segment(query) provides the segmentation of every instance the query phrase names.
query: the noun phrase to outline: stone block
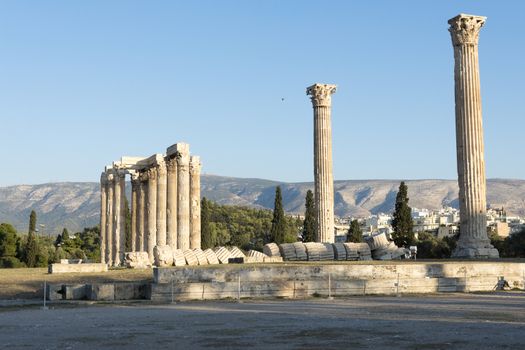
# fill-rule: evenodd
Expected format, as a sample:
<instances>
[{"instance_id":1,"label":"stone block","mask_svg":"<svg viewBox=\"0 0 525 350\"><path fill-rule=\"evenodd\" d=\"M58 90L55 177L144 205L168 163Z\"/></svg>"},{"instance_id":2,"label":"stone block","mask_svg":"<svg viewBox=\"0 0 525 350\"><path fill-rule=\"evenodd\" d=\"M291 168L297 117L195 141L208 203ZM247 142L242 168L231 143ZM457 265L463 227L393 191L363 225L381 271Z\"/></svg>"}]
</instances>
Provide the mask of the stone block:
<instances>
[{"instance_id":1,"label":"stone block","mask_svg":"<svg viewBox=\"0 0 525 350\"><path fill-rule=\"evenodd\" d=\"M232 246L234 247L230 247L229 251L230 251L232 257L236 258L245 257L245 255L238 247Z\"/></svg>"},{"instance_id":2,"label":"stone block","mask_svg":"<svg viewBox=\"0 0 525 350\"><path fill-rule=\"evenodd\" d=\"M204 253L200 248L195 248L197 249L193 249L193 250L198 262L198 265L208 265L208 261L205 254Z\"/></svg>"},{"instance_id":3,"label":"stone block","mask_svg":"<svg viewBox=\"0 0 525 350\"><path fill-rule=\"evenodd\" d=\"M283 243L285 244L280 244L279 247L280 253L283 258L283 260L288 261L295 261L298 259L297 258L295 250L294 245L290 243Z\"/></svg>"},{"instance_id":4,"label":"stone block","mask_svg":"<svg viewBox=\"0 0 525 350\"><path fill-rule=\"evenodd\" d=\"M208 262L208 264L212 265L219 264L219 261L215 253L212 249L206 249L204 252Z\"/></svg>"},{"instance_id":5,"label":"stone block","mask_svg":"<svg viewBox=\"0 0 525 350\"><path fill-rule=\"evenodd\" d=\"M295 242L293 244L297 261L306 261L308 260L307 253L305 245L301 242Z\"/></svg>"},{"instance_id":6,"label":"stone block","mask_svg":"<svg viewBox=\"0 0 525 350\"><path fill-rule=\"evenodd\" d=\"M162 267L167 266L172 266L173 264L173 251L170 245L161 245L163 246L156 245L153 250L155 265L158 266Z\"/></svg>"},{"instance_id":7,"label":"stone block","mask_svg":"<svg viewBox=\"0 0 525 350\"><path fill-rule=\"evenodd\" d=\"M143 283L115 283L115 300L137 300L146 299L148 292L149 284Z\"/></svg>"},{"instance_id":8,"label":"stone block","mask_svg":"<svg viewBox=\"0 0 525 350\"><path fill-rule=\"evenodd\" d=\"M340 261L346 260L347 259L347 255L345 247L343 243L333 243L332 246L333 246L334 254L334 259Z\"/></svg>"},{"instance_id":9,"label":"stone block","mask_svg":"<svg viewBox=\"0 0 525 350\"><path fill-rule=\"evenodd\" d=\"M106 284L95 284L87 285L87 294L89 300L100 301L110 301L115 300L115 286L111 282Z\"/></svg>"},{"instance_id":10,"label":"stone block","mask_svg":"<svg viewBox=\"0 0 525 350\"><path fill-rule=\"evenodd\" d=\"M186 260L183 251L180 249L177 249L173 250L173 255L174 265L177 266L185 266L186 264Z\"/></svg>"},{"instance_id":11,"label":"stone block","mask_svg":"<svg viewBox=\"0 0 525 350\"><path fill-rule=\"evenodd\" d=\"M52 300L60 300L64 299L64 295L63 286L62 284L47 284L46 287L46 299L51 301Z\"/></svg>"},{"instance_id":12,"label":"stone block","mask_svg":"<svg viewBox=\"0 0 525 350\"><path fill-rule=\"evenodd\" d=\"M50 274L63 273L67 273L100 272L104 272L108 271L108 265L101 263L88 263L84 264L50 264L48 267L48 271Z\"/></svg>"},{"instance_id":13,"label":"stone block","mask_svg":"<svg viewBox=\"0 0 525 350\"><path fill-rule=\"evenodd\" d=\"M229 250L224 247L219 247L214 250L218 260L221 264L228 264L231 254Z\"/></svg>"},{"instance_id":14,"label":"stone block","mask_svg":"<svg viewBox=\"0 0 525 350\"><path fill-rule=\"evenodd\" d=\"M264 259L268 257L268 256L263 253L254 250L250 250L246 256L250 258L250 262L264 262Z\"/></svg>"},{"instance_id":15,"label":"stone block","mask_svg":"<svg viewBox=\"0 0 525 350\"><path fill-rule=\"evenodd\" d=\"M183 250L184 257L186 261L186 264L192 266L198 265L198 261L196 256L194 252L192 250L188 249L187 250Z\"/></svg>"},{"instance_id":16,"label":"stone block","mask_svg":"<svg viewBox=\"0 0 525 350\"><path fill-rule=\"evenodd\" d=\"M281 256L279 247L277 244L273 243L269 243L269 244L264 245L263 249L263 253L268 256L270 257L275 256Z\"/></svg>"},{"instance_id":17,"label":"stone block","mask_svg":"<svg viewBox=\"0 0 525 350\"><path fill-rule=\"evenodd\" d=\"M269 256L264 258L264 263L279 263L283 262L283 258L279 256Z\"/></svg>"},{"instance_id":18,"label":"stone block","mask_svg":"<svg viewBox=\"0 0 525 350\"><path fill-rule=\"evenodd\" d=\"M125 254L124 265L129 268L143 269L147 268L151 268L152 265L149 259L148 253L146 252L126 252Z\"/></svg>"},{"instance_id":19,"label":"stone block","mask_svg":"<svg viewBox=\"0 0 525 350\"><path fill-rule=\"evenodd\" d=\"M63 285L64 297L65 300L83 300L87 299L87 289L85 284L73 284L69 285Z\"/></svg>"},{"instance_id":20,"label":"stone block","mask_svg":"<svg viewBox=\"0 0 525 350\"><path fill-rule=\"evenodd\" d=\"M320 255L322 247L320 243L314 242L308 242L304 244L306 249L308 262L309 261L319 261L320 259Z\"/></svg>"}]
</instances>

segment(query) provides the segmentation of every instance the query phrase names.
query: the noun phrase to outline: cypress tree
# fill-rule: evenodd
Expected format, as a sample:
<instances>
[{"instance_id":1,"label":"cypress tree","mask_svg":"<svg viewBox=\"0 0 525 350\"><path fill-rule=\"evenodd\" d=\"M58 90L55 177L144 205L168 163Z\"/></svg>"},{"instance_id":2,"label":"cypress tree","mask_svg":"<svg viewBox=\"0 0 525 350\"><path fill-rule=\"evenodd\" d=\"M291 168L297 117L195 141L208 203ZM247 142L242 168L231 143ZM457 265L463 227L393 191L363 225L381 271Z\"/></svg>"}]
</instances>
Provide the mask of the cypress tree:
<instances>
[{"instance_id":1,"label":"cypress tree","mask_svg":"<svg viewBox=\"0 0 525 350\"><path fill-rule=\"evenodd\" d=\"M32 210L30 216L29 225L29 229L27 241L25 247L25 251L24 255L25 257L24 261L28 267L35 267L37 263L38 247L35 235L36 227L36 214L34 210Z\"/></svg>"},{"instance_id":2,"label":"cypress tree","mask_svg":"<svg viewBox=\"0 0 525 350\"><path fill-rule=\"evenodd\" d=\"M317 228L313 194L311 190L308 190L306 195L305 202L305 216L303 224L303 232L302 237L304 242L314 242L316 239L316 234Z\"/></svg>"},{"instance_id":3,"label":"cypress tree","mask_svg":"<svg viewBox=\"0 0 525 350\"><path fill-rule=\"evenodd\" d=\"M392 225L394 231L392 235L395 243L401 247L406 247L415 244L415 237L413 231L413 223L411 215L411 209L408 204L409 199L408 196L408 189L404 182L400 182L399 190L396 196L395 209L393 216Z\"/></svg>"},{"instance_id":4,"label":"cypress tree","mask_svg":"<svg viewBox=\"0 0 525 350\"><path fill-rule=\"evenodd\" d=\"M352 220L350 224L349 230L347 236L347 240L348 242L359 243L363 242L362 231L360 226L357 220Z\"/></svg>"},{"instance_id":5,"label":"cypress tree","mask_svg":"<svg viewBox=\"0 0 525 350\"><path fill-rule=\"evenodd\" d=\"M202 240L201 244L203 249L213 248L215 246L215 242L213 240L212 234L210 226L210 214L209 201L203 196L201 203L201 240Z\"/></svg>"},{"instance_id":6,"label":"cypress tree","mask_svg":"<svg viewBox=\"0 0 525 350\"><path fill-rule=\"evenodd\" d=\"M63 228L63 230L61 236L61 242L67 242L70 238L67 228Z\"/></svg>"},{"instance_id":7,"label":"cypress tree","mask_svg":"<svg viewBox=\"0 0 525 350\"><path fill-rule=\"evenodd\" d=\"M279 244L284 243L285 239L286 224L282 202L282 197L280 185L276 187L275 196L274 207L272 223L270 234L271 241Z\"/></svg>"}]
</instances>

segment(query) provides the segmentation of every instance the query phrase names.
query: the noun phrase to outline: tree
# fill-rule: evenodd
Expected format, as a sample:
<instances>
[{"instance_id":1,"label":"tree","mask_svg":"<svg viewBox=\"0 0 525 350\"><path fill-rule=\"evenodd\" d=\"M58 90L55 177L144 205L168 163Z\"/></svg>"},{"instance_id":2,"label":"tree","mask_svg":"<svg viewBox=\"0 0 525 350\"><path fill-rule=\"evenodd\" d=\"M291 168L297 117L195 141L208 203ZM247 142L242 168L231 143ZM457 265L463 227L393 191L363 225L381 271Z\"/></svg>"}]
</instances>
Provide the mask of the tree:
<instances>
[{"instance_id":1,"label":"tree","mask_svg":"<svg viewBox=\"0 0 525 350\"><path fill-rule=\"evenodd\" d=\"M16 230L12 225L3 222L0 226L0 267L20 267L20 262L16 255L17 255L17 248L18 238Z\"/></svg>"},{"instance_id":2,"label":"tree","mask_svg":"<svg viewBox=\"0 0 525 350\"><path fill-rule=\"evenodd\" d=\"M303 230L302 237L304 242L314 242L316 239L316 233L317 229L316 220L316 215L314 205L314 200L312 191L308 190L306 195L305 202L305 217L303 223Z\"/></svg>"},{"instance_id":3,"label":"tree","mask_svg":"<svg viewBox=\"0 0 525 350\"><path fill-rule=\"evenodd\" d=\"M201 244L203 249L213 248L215 245L210 226L210 212L209 203L207 199L203 196L201 203L201 237L202 241Z\"/></svg>"},{"instance_id":4,"label":"tree","mask_svg":"<svg viewBox=\"0 0 525 350\"><path fill-rule=\"evenodd\" d=\"M413 231L413 223L411 215L411 209L408 205L409 198L407 194L408 190L404 182L400 182L399 190L396 196L395 209L393 216L392 225L394 231L392 235L395 243L401 247L407 247L415 244L415 237Z\"/></svg>"},{"instance_id":5,"label":"tree","mask_svg":"<svg viewBox=\"0 0 525 350\"><path fill-rule=\"evenodd\" d=\"M347 241L350 242L359 243L363 242L363 240L362 231L357 219L356 221L355 219L351 221L347 236Z\"/></svg>"},{"instance_id":6,"label":"tree","mask_svg":"<svg viewBox=\"0 0 525 350\"><path fill-rule=\"evenodd\" d=\"M65 242L69 240L70 238L69 233L67 229L68 228L63 228L63 230L61 236L61 242ZM58 237L57 238L58 240Z\"/></svg>"},{"instance_id":7,"label":"tree","mask_svg":"<svg viewBox=\"0 0 525 350\"><path fill-rule=\"evenodd\" d=\"M285 242L285 238L286 224L282 202L282 197L280 185L276 187L275 196L274 207L272 223L270 234L270 240L275 243L280 244Z\"/></svg>"},{"instance_id":8,"label":"tree","mask_svg":"<svg viewBox=\"0 0 525 350\"><path fill-rule=\"evenodd\" d=\"M27 239L24 251L24 261L28 267L36 267L37 265L38 254L39 250L37 242L35 235L36 225L36 214L34 210L32 210L30 215L29 226L29 230Z\"/></svg>"}]
</instances>

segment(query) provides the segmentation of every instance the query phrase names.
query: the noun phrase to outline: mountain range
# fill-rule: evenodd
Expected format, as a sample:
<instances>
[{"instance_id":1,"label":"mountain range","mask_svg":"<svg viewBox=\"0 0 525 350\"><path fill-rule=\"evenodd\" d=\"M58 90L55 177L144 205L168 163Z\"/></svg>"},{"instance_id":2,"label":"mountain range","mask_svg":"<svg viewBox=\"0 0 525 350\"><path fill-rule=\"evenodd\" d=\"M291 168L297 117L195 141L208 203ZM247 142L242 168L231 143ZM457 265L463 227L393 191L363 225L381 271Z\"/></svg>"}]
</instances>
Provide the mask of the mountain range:
<instances>
[{"instance_id":1,"label":"mountain range","mask_svg":"<svg viewBox=\"0 0 525 350\"><path fill-rule=\"evenodd\" d=\"M33 185L19 185L0 188L0 222L7 222L13 224L19 232L26 232L28 228L29 214L34 209L37 214L40 232L44 234L58 234L64 226L71 232L81 231L83 227L95 226L99 221L100 201L100 184L91 182L67 182ZM287 183L268 180L227 177L212 175L201 175L201 195L221 204L247 206L272 209L274 204L275 186L280 185L282 189L284 209L289 213L300 214L304 213L304 199L308 189L313 189L313 182ZM342 180L334 182L335 198L335 214L342 217L350 216L361 217L382 212L387 213L393 210L395 198L400 180ZM409 191L410 205L417 208L438 209L444 206L458 207L458 189L456 180L406 180ZM508 213L525 217L525 180L503 179L488 179L487 184L487 201L490 207L504 207ZM129 183L127 187L129 193Z\"/></svg>"}]
</instances>

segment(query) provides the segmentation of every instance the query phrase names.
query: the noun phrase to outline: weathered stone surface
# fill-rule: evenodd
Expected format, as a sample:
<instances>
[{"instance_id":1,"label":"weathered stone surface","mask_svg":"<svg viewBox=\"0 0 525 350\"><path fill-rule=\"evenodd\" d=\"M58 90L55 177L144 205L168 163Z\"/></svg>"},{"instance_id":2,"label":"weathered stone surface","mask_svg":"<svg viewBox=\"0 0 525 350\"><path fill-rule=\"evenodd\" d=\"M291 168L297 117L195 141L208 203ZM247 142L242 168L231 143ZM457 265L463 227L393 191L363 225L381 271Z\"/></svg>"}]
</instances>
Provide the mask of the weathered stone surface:
<instances>
[{"instance_id":1,"label":"weathered stone surface","mask_svg":"<svg viewBox=\"0 0 525 350\"><path fill-rule=\"evenodd\" d=\"M98 301L110 301L115 300L115 288L113 283L105 283L103 284L92 284L86 286L87 290L87 296L89 300Z\"/></svg>"},{"instance_id":2,"label":"weathered stone surface","mask_svg":"<svg viewBox=\"0 0 525 350\"><path fill-rule=\"evenodd\" d=\"M114 300L137 300L146 299L148 292L149 284L143 283L114 283Z\"/></svg>"},{"instance_id":3,"label":"weathered stone surface","mask_svg":"<svg viewBox=\"0 0 525 350\"><path fill-rule=\"evenodd\" d=\"M343 243L334 243L333 245L334 255L334 259L339 261L346 260L347 258L346 248L345 247Z\"/></svg>"},{"instance_id":4,"label":"weathered stone surface","mask_svg":"<svg viewBox=\"0 0 525 350\"><path fill-rule=\"evenodd\" d=\"M269 243L269 244L264 245L263 249L263 253L269 257L276 256L280 257L281 256L279 247L277 244L273 243Z\"/></svg>"},{"instance_id":5,"label":"weathered stone surface","mask_svg":"<svg viewBox=\"0 0 525 350\"><path fill-rule=\"evenodd\" d=\"M331 95L336 92L336 86L327 84L315 84L307 88L306 93L311 96L314 113L314 169L315 191L315 204L317 220L317 241L334 243L334 192L333 185L332 152L331 113Z\"/></svg>"},{"instance_id":6,"label":"weathered stone surface","mask_svg":"<svg viewBox=\"0 0 525 350\"><path fill-rule=\"evenodd\" d=\"M283 260L288 261L295 261L297 260L297 256L295 250L294 245L290 243L283 243L285 244L280 244L279 247L280 253L283 258Z\"/></svg>"},{"instance_id":7,"label":"weathered stone surface","mask_svg":"<svg viewBox=\"0 0 525 350\"><path fill-rule=\"evenodd\" d=\"M208 265L208 261L205 254L204 253L200 248L195 248L197 249L193 249L193 250L198 261L198 264L201 265Z\"/></svg>"},{"instance_id":8,"label":"weathered stone surface","mask_svg":"<svg viewBox=\"0 0 525 350\"><path fill-rule=\"evenodd\" d=\"M354 261L359 259L358 246L357 247L356 243L348 242L347 243L343 243L344 246L346 251L346 260L349 261ZM368 244L367 247L368 249Z\"/></svg>"},{"instance_id":9,"label":"weathered stone surface","mask_svg":"<svg viewBox=\"0 0 525 350\"><path fill-rule=\"evenodd\" d=\"M216 253L217 258L221 264L226 264L229 262L229 258L231 258L232 257L230 252L227 248L223 247L218 247L214 249L215 255Z\"/></svg>"},{"instance_id":10,"label":"weathered stone surface","mask_svg":"<svg viewBox=\"0 0 525 350\"><path fill-rule=\"evenodd\" d=\"M344 243L345 247L347 250L347 259L350 260L372 260L370 246L366 243L353 243L347 242L349 243ZM355 259L353 258L356 257Z\"/></svg>"},{"instance_id":11,"label":"weathered stone surface","mask_svg":"<svg viewBox=\"0 0 525 350\"><path fill-rule=\"evenodd\" d=\"M215 253L212 249L206 249L204 252L205 255L207 259L208 263L212 265L219 264L219 261Z\"/></svg>"},{"instance_id":12,"label":"weathered stone surface","mask_svg":"<svg viewBox=\"0 0 525 350\"><path fill-rule=\"evenodd\" d=\"M148 253L144 251L138 251L136 252L126 252L125 257L124 263L126 267L131 268L139 268L137 269L151 268L152 265L149 259Z\"/></svg>"},{"instance_id":13,"label":"weathered stone surface","mask_svg":"<svg viewBox=\"0 0 525 350\"><path fill-rule=\"evenodd\" d=\"M86 264L50 264L48 267L48 272L52 274L59 273L71 273L94 272L104 272L108 271L108 265L100 263L90 263Z\"/></svg>"},{"instance_id":14,"label":"weathered stone surface","mask_svg":"<svg viewBox=\"0 0 525 350\"><path fill-rule=\"evenodd\" d=\"M244 258L245 256L245 254L237 247L234 246L229 248L231 255L231 257L240 258Z\"/></svg>"},{"instance_id":15,"label":"weathered stone surface","mask_svg":"<svg viewBox=\"0 0 525 350\"><path fill-rule=\"evenodd\" d=\"M268 257L268 256L263 253L260 252L255 250L252 250L248 251L247 257L250 257L249 262L264 262L264 259Z\"/></svg>"},{"instance_id":16,"label":"weathered stone surface","mask_svg":"<svg viewBox=\"0 0 525 350\"><path fill-rule=\"evenodd\" d=\"M321 250L320 255L320 260L323 261L329 261L334 260L334 249L331 243L321 243L324 249Z\"/></svg>"},{"instance_id":17,"label":"weathered stone surface","mask_svg":"<svg viewBox=\"0 0 525 350\"><path fill-rule=\"evenodd\" d=\"M369 245L370 249L372 252L377 249L380 249L388 247L390 243L385 233L378 233L372 235L365 238L366 243Z\"/></svg>"},{"instance_id":18,"label":"weathered stone surface","mask_svg":"<svg viewBox=\"0 0 525 350\"><path fill-rule=\"evenodd\" d=\"M164 245L160 246L158 245L156 246L155 246L153 251L155 263L156 266L172 266L173 264L173 251L170 245Z\"/></svg>"},{"instance_id":19,"label":"weathered stone surface","mask_svg":"<svg viewBox=\"0 0 525 350\"><path fill-rule=\"evenodd\" d=\"M268 257L268 256L264 258L264 263L278 263L283 262L283 258L279 256L274 256Z\"/></svg>"},{"instance_id":20,"label":"weathered stone surface","mask_svg":"<svg viewBox=\"0 0 525 350\"><path fill-rule=\"evenodd\" d=\"M49 300L60 300L64 299L64 294L63 285L61 284L47 284L46 287L46 299Z\"/></svg>"},{"instance_id":21,"label":"weathered stone surface","mask_svg":"<svg viewBox=\"0 0 525 350\"><path fill-rule=\"evenodd\" d=\"M85 284L66 284L62 287L64 294L64 299L67 300L82 300L87 299L87 289Z\"/></svg>"},{"instance_id":22,"label":"weathered stone surface","mask_svg":"<svg viewBox=\"0 0 525 350\"><path fill-rule=\"evenodd\" d=\"M186 264L186 259L182 250L180 249L177 249L173 250L173 255L174 265L177 266L185 266Z\"/></svg>"},{"instance_id":23,"label":"weathered stone surface","mask_svg":"<svg viewBox=\"0 0 525 350\"><path fill-rule=\"evenodd\" d=\"M191 266L198 265L198 260L195 254L192 250L188 249L184 250L183 249L183 253L186 261L186 264Z\"/></svg>"},{"instance_id":24,"label":"weathered stone surface","mask_svg":"<svg viewBox=\"0 0 525 350\"><path fill-rule=\"evenodd\" d=\"M307 254L305 245L301 242L295 242L293 244L295 251L297 261L307 261Z\"/></svg>"}]
</instances>

